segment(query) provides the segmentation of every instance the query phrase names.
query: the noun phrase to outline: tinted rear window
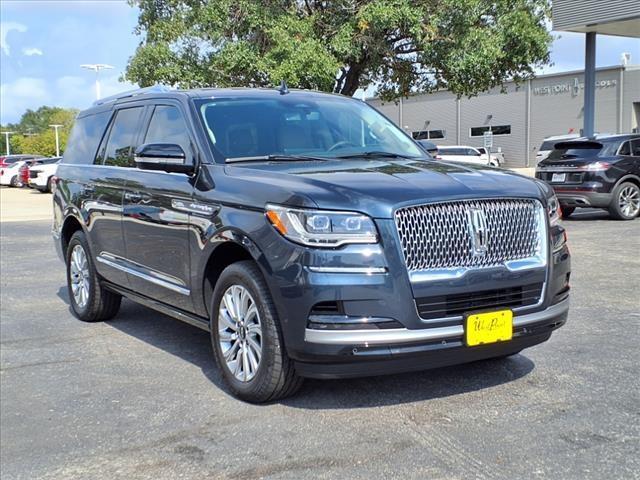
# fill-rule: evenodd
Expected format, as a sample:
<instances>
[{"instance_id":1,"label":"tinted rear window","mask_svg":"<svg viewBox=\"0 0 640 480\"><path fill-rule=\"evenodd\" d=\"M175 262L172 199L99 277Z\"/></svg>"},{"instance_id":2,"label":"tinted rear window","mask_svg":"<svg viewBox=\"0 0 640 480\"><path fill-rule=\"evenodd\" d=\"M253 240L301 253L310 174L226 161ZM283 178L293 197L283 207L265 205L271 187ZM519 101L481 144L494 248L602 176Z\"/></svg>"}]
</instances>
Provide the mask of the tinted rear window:
<instances>
[{"instance_id":1,"label":"tinted rear window","mask_svg":"<svg viewBox=\"0 0 640 480\"><path fill-rule=\"evenodd\" d=\"M601 142L601 143L593 141L577 142L557 142L555 147L549 155L548 159L553 160L567 160L579 158L608 157L615 155L622 141Z\"/></svg>"},{"instance_id":2,"label":"tinted rear window","mask_svg":"<svg viewBox=\"0 0 640 480\"><path fill-rule=\"evenodd\" d=\"M76 119L75 123L65 150L63 159L64 163L77 164L93 164L98 147L112 112L106 111Z\"/></svg>"},{"instance_id":3,"label":"tinted rear window","mask_svg":"<svg viewBox=\"0 0 640 480\"><path fill-rule=\"evenodd\" d=\"M556 142L552 141L544 141L538 150L543 151L553 150L554 146Z\"/></svg>"}]
</instances>

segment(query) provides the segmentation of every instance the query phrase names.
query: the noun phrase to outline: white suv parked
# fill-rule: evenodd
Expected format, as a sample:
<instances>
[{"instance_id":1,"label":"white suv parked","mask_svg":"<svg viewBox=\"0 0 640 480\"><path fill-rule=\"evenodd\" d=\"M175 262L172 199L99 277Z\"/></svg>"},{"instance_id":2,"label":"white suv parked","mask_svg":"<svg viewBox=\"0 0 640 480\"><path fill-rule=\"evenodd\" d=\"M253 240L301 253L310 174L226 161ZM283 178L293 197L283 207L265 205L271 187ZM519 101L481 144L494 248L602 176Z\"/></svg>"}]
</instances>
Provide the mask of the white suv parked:
<instances>
[{"instance_id":1,"label":"white suv parked","mask_svg":"<svg viewBox=\"0 0 640 480\"><path fill-rule=\"evenodd\" d=\"M59 157L43 160L41 164L31 167L29 171L29 187L34 188L43 193L51 192L52 178L55 174L61 158Z\"/></svg>"},{"instance_id":2,"label":"white suv parked","mask_svg":"<svg viewBox=\"0 0 640 480\"><path fill-rule=\"evenodd\" d=\"M486 155L482 155L480 151L476 148L468 146L438 146L438 154L437 158L442 160L454 162L462 162L483 165L490 165Z\"/></svg>"}]
</instances>

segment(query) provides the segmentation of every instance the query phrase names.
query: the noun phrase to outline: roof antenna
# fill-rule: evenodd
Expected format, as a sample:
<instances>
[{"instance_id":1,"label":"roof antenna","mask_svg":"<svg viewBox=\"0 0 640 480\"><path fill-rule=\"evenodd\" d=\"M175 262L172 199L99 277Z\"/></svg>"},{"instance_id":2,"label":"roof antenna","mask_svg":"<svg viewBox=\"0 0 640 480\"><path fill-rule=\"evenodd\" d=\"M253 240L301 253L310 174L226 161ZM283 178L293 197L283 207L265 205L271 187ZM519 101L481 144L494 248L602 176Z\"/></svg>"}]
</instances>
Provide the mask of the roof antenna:
<instances>
[{"instance_id":1,"label":"roof antenna","mask_svg":"<svg viewBox=\"0 0 640 480\"><path fill-rule=\"evenodd\" d=\"M285 80L283 79L281 82L280 86L278 90L282 96L289 93L289 90Z\"/></svg>"}]
</instances>

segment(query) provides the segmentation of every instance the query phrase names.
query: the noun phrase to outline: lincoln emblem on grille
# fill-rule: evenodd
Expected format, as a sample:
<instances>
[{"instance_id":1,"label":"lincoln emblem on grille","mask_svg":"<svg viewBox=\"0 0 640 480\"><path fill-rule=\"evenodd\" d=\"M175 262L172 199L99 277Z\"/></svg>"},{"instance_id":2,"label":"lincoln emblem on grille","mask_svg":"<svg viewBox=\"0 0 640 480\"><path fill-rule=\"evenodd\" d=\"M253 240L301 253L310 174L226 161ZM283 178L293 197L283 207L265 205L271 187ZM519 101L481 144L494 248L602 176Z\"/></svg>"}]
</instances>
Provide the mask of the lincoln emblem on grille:
<instances>
[{"instance_id":1,"label":"lincoln emblem on grille","mask_svg":"<svg viewBox=\"0 0 640 480\"><path fill-rule=\"evenodd\" d=\"M488 242L488 232L486 219L484 211L481 209L473 207L469 207L467 210L471 240L472 251L475 256L482 256L487 252Z\"/></svg>"}]
</instances>

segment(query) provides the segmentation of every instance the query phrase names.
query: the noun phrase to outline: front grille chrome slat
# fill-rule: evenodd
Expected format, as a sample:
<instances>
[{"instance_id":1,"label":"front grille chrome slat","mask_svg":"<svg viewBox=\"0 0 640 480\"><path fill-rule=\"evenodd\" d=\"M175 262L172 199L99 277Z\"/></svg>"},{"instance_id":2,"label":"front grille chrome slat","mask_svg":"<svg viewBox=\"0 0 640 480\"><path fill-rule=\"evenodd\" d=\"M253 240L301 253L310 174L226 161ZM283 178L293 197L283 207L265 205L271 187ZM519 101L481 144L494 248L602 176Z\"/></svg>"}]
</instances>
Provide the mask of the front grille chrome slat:
<instances>
[{"instance_id":1,"label":"front grille chrome slat","mask_svg":"<svg viewBox=\"0 0 640 480\"><path fill-rule=\"evenodd\" d=\"M401 243L405 261L409 274L441 274L450 270L456 276L460 276L460 272L503 265L519 269L546 266L546 225L541 202L529 199L488 199L483 200L457 201L406 207L396 210L395 220ZM480 210L486 221L486 240L485 251L479 254L474 248L469 215L470 210Z\"/></svg>"}]
</instances>

